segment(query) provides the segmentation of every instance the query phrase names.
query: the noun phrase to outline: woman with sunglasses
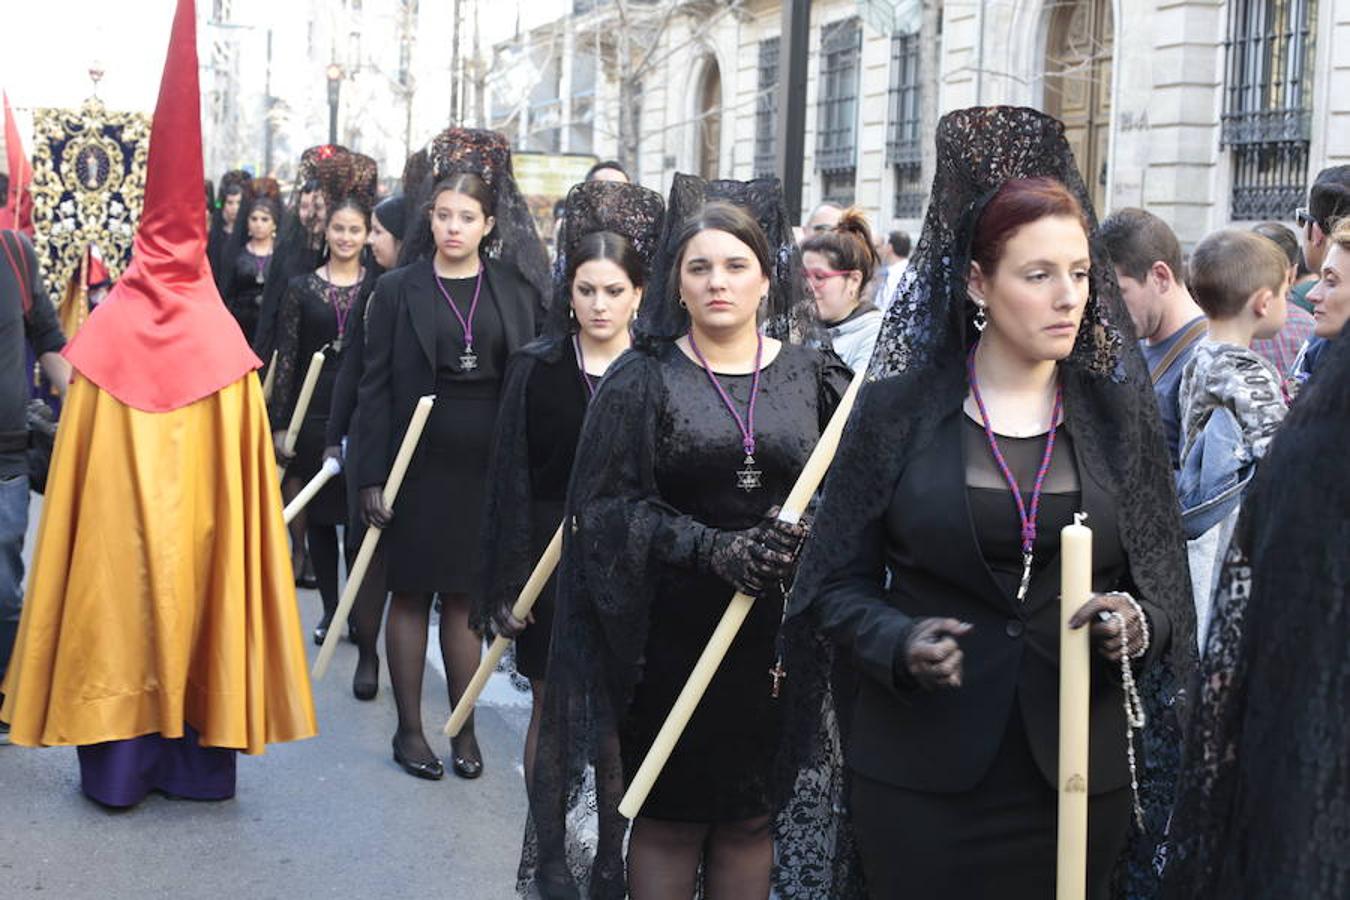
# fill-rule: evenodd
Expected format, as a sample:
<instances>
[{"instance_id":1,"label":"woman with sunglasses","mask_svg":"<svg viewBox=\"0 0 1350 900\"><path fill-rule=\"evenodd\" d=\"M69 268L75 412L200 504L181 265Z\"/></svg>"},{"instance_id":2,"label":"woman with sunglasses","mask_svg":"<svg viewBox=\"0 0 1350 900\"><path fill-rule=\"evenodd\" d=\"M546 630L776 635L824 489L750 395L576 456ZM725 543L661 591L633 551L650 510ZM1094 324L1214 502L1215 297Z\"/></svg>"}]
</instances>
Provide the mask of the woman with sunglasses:
<instances>
[{"instance_id":1,"label":"woman with sunglasses","mask_svg":"<svg viewBox=\"0 0 1350 900\"><path fill-rule=\"evenodd\" d=\"M883 317L881 311L863 297L865 287L870 283L878 261L871 233L864 214L856 208L850 208L842 214L835 229L813 235L801 245L803 268L807 285L815 300L819 318L828 331L834 351L854 371L868 363L877 339Z\"/></svg>"}]
</instances>

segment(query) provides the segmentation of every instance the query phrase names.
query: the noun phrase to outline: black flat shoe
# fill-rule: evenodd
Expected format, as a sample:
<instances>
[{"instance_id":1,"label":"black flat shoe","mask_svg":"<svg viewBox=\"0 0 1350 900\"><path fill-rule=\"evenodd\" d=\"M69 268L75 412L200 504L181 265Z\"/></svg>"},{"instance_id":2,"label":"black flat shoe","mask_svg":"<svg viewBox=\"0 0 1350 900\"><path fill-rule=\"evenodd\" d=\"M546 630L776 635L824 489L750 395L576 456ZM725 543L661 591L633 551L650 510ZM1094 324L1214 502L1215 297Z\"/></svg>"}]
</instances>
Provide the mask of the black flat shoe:
<instances>
[{"instance_id":1,"label":"black flat shoe","mask_svg":"<svg viewBox=\"0 0 1350 900\"><path fill-rule=\"evenodd\" d=\"M325 614L318 625L314 628L313 635L314 644L322 646L325 641L331 624L332 614Z\"/></svg>"},{"instance_id":2,"label":"black flat shoe","mask_svg":"<svg viewBox=\"0 0 1350 900\"><path fill-rule=\"evenodd\" d=\"M427 780L441 780L444 775L444 768L442 762L438 759L434 759L428 762L414 761L409 760L400 749L396 736L392 742L393 759L399 765L410 775Z\"/></svg>"},{"instance_id":3,"label":"black flat shoe","mask_svg":"<svg viewBox=\"0 0 1350 900\"><path fill-rule=\"evenodd\" d=\"M379 655L373 655L373 664L365 665L365 659L359 659L353 679L352 690L356 699L363 701L371 701L377 696L379 684Z\"/></svg>"},{"instance_id":4,"label":"black flat shoe","mask_svg":"<svg viewBox=\"0 0 1350 900\"><path fill-rule=\"evenodd\" d=\"M302 565L300 570L301 574L297 581L298 586L307 589L313 590L318 588L318 583L311 559L307 553L303 560Z\"/></svg>"},{"instance_id":5,"label":"black flat shoe","mask_svg":"<svg viewBox=\"0 0 1350 900\"><path fill-rule=\"evenodd\" d=\"M475 747L475 753L471 755L461 754L457 747L457 741L452 738L452 768L458 777L468 780L478 779L483 773L483 764L480 753Z\"/></svg>"}]
</instances>

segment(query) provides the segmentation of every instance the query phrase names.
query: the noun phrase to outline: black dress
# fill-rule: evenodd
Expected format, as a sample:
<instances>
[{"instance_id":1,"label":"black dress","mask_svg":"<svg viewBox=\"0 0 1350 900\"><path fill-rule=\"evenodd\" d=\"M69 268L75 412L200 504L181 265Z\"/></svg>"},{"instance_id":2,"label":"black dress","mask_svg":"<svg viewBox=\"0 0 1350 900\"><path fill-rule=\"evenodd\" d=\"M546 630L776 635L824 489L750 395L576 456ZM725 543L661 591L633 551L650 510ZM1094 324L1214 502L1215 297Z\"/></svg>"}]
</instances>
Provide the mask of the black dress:
<instances>
[{"instance_id":1,"label":"black dress","mask_svg":"<svg viewBox=\"0 0 1350 900\"><path fill-rule=\"evenodd\" d=\"M737 488L736 475L744 456L740 431L701 367L673 344L661 350L658 360L662 402L649 413L655 417L654 479L658 494L649 501L664 520L652 544L652 602L641 676L619 730L625 780L631 779L736 589L714 574L693 569L689 552L705 527L736 530L751 527L785 498L805 462L849 377L842 365L827 365L817 352L788 344L762 371L756 410L756 461L763 474L763 487L749 492ZM758 599L643 807L642 816L660 819L705 822L745 820L770 812L769 785L779 741L780 712L769 691L783 601L776 589ZM746 410L752 375L718 375L738 410Z\"/></svg>"},{"instance_id":2,"label":"black dress","mask_svg":"<svg viewBox=\"0 0 1350 900\"><path fill-rule=\"evenodd\" d=\"M464 329L438 291L435 301L435 404L398 498L396 514L387 531L388 584L390 591L416 593L474 593L478 587L478 552L488 464L496 418L500 386L507 357L507 346L499 309L485 285L472 322L477 367L466 372L459 359L465 351ZM438 279L466 318L470 308L477 278Z\"/></svg>"},{"instance_id":3,"label":"black dress","mask_svg":"<svg viewBox=\"0 0 1350 900\"><path fill-rule=\"evenodd\" d=\"M306 483L318 473L327 441L326 434L337 374L349 349L351 331L363 297L369 293L370 283L364 278L349 286L333 286L314 272L292 278L279 308L278 359L271 414L273 430L287 429L313 353L323 351L326 357L297 439L294 459L286 473ZM333 478L306 506L307 520L320 525L346 524L348 515L344 478Z\"/></svg>"},{"instance_id":4,"label":"black dress","mask_svg":"<svg viewBox=\"0 0 1350 900\"><path fill-rule=\"evenodd\" d=\"M530 567L542 554L562 520L568 483L589 398L589 394L573 353L567 347L556 362L535 361L528 376L525 403L531 500L530 507ZM526 678L541 679L545 676L553 619L556 578L551 577L533 608L534 623L517 638L515 645L517 671Z\"/></svg>"},{"instance_id":5,"label":"black dress","mask_svg":"<svg viewBox=\"0 0 1350 900\"><path fill-rule=\"evenodd\" d=\"M233 270L228 280L224 298L227 307L238 322L246 340L252 341L257 326L271 255L262 256L256 255L245 246L234 260Z\"/></svg>"}]
</instances>

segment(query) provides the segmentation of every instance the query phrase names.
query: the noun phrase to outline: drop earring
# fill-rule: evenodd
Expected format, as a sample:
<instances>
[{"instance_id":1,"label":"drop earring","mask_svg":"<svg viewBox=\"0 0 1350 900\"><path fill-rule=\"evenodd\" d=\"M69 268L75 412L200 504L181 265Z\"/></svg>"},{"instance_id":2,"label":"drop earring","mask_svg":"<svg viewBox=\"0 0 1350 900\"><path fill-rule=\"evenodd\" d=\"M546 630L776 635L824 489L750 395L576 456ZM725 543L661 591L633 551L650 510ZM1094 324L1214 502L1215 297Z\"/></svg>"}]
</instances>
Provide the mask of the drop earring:
<instances>
[{"instance_id":1,"label":"drop earring","mask_svg":"<svg viewBox=\"0 0 1350 900\"><path fill-rule=\"evenodd\" d=\"M976 310L973 321L974 326L978 332L984 332L988 324L988 319L985 305L976 303Z\"/></svg>"}]
</instances>

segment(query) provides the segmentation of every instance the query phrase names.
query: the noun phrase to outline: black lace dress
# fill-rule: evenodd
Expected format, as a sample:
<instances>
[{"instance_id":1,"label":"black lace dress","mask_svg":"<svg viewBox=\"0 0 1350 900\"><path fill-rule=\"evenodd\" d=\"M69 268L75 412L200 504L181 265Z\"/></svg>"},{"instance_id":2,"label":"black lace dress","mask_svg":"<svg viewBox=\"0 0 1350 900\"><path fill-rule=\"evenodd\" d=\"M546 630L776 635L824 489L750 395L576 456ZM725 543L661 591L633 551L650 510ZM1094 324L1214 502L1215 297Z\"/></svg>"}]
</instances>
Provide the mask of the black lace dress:
<instances>
[{"instance_id":1,"label":"black lace dress","mask_svg":"<svg viewBox=\"0 0 1350 900\"><path fill-rule=\"evenodd\" d=\"M231 274L227 278L224 299L227 307L238 322L246 340L253 341L257 326L271 255L260 256L255 254L245 246L236 257Z\"/></svg>"},{"instance_id":2,"label":"black lace dress","mask_svg":"<svg viewBox=\"0 0 1350 900\"><path fill-rule=\"evenodd\" d=\"M751 527L789 492L849 376L842 366L826 364L817 352L787 344L763 370L756 408L756 460L763 473L763 488L748 492L737 488L736 475L744 457L740 433L701 366L670 344L646 367L631 366L615 375L613 390L623 391L629 378L647 376L659 399L646 410L656 439L649 456L639 443L648 429L636 421L626 427L634 459L649 458L652 494L629 498L631 516L651 517L648 621L641 674L618 731L626 781L635 772L735 590L715 575L694 569L695 546L706 527L737 530ZM783 597L777 590L758 599L642 810L642 815L660 819L708 822L741 820L769 813L769 783L778 746L779 713L769 689ZM749 375L718 375L739 410L747 407L752 379ZM577 509L583 520L594 510ZM624 536L615 533L606 540L622 541ZM605 553L604 541L594 550Z\"/></svg>"},{"instance_id":3,"label":"black lace dress","mask_svg":"<svg viewBox=\"0 0 1350 900\"><path fill-rule=\"evenodd\" d=\"M347 339L359 301L370 289L370 282L364 278L350 286L334 286L313 272L291 279L278 311L279 322L277 371L270 414L273 429L279 431L288 428L312 355L322 350L326 357L297 439L294 458L286 474L307 483L321 468L334 387L343 359L349 348ZM347 505L344 478L331 479L306 508L307 519L315 524L336 525L347 522Z\"/></svg>"}]
</instances>

